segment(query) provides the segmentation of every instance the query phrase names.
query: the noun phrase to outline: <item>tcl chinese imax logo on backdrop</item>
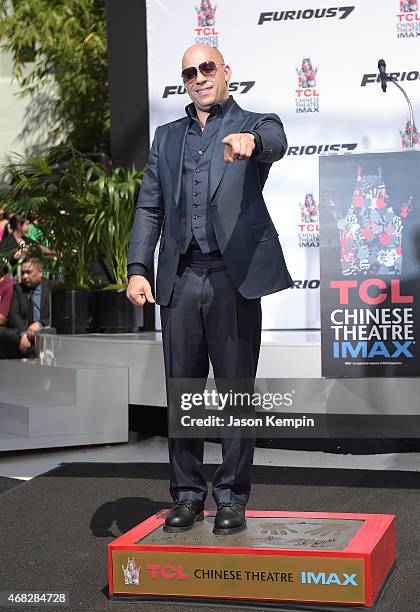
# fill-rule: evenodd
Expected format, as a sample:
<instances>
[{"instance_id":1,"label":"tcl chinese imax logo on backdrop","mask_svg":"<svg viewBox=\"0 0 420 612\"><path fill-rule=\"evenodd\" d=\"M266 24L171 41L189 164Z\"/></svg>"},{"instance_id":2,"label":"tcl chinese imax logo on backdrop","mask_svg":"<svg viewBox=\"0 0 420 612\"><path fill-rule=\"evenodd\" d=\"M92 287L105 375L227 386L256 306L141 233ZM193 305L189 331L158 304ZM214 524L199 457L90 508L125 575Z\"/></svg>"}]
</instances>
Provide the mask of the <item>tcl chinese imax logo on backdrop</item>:
<instances>
[{"instance_id":1,"label":"tcl chinese imax logo on backdrop","mask_svg":"<svg viewBox=\"0 0 420 612\"><path fill-rule=\"evenodd\" d=\"M305 57L302 61L300 68L295 68L298 76L298 87L296 91L297 96L296 101L296 112L298 113L319 112L319 93L316 88L318 67L314 67L309 57Z\"/></svg>"},{"instance_id":2,"label":"tcl chinese imax logo on backdrop","mask_svg":"<svg viewBox=\"0 0 420 612\"><path fill-rule=\"evenodd\" d=\"M412 138L413 146L416 146L420 144L420 140L416 125L412 127L411 122L407 120L404 130L400 130L401 141L401 145L403 149L407 149L411 147L411 136Z\"/></svg>"},{"instance_id":3,"label":"tcl chinese imax logo on backdrop","mask_svg":"<svg viewBox=\"0 0 420 612\"><path fill-rule=\"evenodd\" d=\"M300 213L300 222L298 226L299 247L319 247L319 207L312 193L306 193L304 201L299 203Z\"/></svg>"},{"instance_id":4,"label":"tcl chinese imax logo on backdrop","mask_svg":"<svg viewBox=\"0 0 420 612\"><path fill-rule=\"evenodd\" d=\"M420 19L419 4L418 0L398 0L399 7L399 11L396 16L397 22L397 38L415 38L420 37Z\"/></svg>"},{"instance_id":5,"label":"tcl chinese imax logo on backdrop","mask_svg":"<svg viewBox=\"0 0 420 612\"><path fill-rule=\"evenodd\" d=\"M218 32L216 28L216 21L215 17L217 5L213 6L211 0L201 0L201 3L199 7L195 7L197 18L195 33L195 43L206 44L214 47L218 47Z\"/></svg>"},{"instance_id":6,"label":"tcl chinese imax logo on backdrop","mask_svg":"<svg viewBox=\"0 0 420 612\"><path fill-rule=\"evenodd\" d=\"M354 10L355 6L343 6L341 7L320 8L310 9L304 9L263 12L260 13L258 21L258 26L268 22L275 22L295 20L301 20L331 18L346 19Z\"/></svg>"}]
</instances>

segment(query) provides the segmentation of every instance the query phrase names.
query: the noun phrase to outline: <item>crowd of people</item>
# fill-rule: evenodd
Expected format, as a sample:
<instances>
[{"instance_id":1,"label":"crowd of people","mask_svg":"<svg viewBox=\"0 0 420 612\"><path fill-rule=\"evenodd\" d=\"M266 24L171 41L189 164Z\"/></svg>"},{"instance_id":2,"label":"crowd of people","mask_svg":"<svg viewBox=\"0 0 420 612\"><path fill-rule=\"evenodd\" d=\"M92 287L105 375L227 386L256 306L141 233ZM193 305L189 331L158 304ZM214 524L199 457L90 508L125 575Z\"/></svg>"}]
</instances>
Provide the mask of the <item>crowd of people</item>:
<instances>
[{"instance_id":1,"label":"crowd of people","mask_svg":"<svg viewBox=\"0 0 420 612\"><path fill-rule=\"evenodd\" d=\"M12 268L16 266L24 255L34 251L38 251L40 255L47 257L54 255L48 246L48 238L39 226L40 219L38 215L30 212L26 218L20 218L14 213L9 214L0 208L0 254L8 258Z\"/></svg>"},{"instance_id":2,"label":"crowd of people","mask_svg":"<svg viewBox=\"0 0 420 612\"><path fill-rule=\"evenodd\" d=\"M44 258L52 257L53 253L48 246L48 240L39 226L39 218L35 215L28 215L28 218L20 218L14 214L9 215L0 209L0 359L6 359L36 356L35 338L38 332L49 325L50 311L49 302L50 280L44 276Z\"/></svg>"}]
</instances>

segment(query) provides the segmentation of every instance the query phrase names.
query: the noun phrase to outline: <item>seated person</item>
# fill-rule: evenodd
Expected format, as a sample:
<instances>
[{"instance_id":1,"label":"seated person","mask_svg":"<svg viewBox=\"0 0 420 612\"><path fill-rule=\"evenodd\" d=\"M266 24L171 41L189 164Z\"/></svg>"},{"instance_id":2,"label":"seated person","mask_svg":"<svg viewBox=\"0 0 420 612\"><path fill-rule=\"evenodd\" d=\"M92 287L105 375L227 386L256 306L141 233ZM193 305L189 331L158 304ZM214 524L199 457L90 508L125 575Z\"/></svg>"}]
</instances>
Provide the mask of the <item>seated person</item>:
<instances>
[{"instance_id":1,"label":"seated person","mask_svg":"<svg viewBox=\"0 0 420 612\"><path fill-rule=\"evenodd\" d=\"M8 345L8 340L7 338L12 332L6 325L8 318L10 306L13 294L13 288L16 282L8 275L9 271L9 266L7 260L3 259L0 259L0 359L7 358L7 356L4 351L4 347Z\"/></svg>"},{"instance_id":2,"label":"seated person","mask_svg":"<svg viewBox=\"0 0 420 612\"><path fill-rule=\"evenodd\" d=\"M50 287L51 281L43 277L43 266L40 260L33 256L26 256L22 263L21 270L22 282L15 285L9 311L7 325L1 333L0 340L1 349L0 354L3 358L19 358L27 356L36 356L35 341L36 332L43 327L48 326L50 317L49 308Z\"/></svg>"},{"instance_id":3,"label":"seated person","mask_svg":"<svg viewBox=\"0 0 420 612\"><path fill-rule=\"evenodd\" d=\"M0 259L0 326L4 326L6 324L8 317L10 305L13 294L13 287L15 282L9 275L9 267L6 259Z\"/></svg>"}]
</instances>

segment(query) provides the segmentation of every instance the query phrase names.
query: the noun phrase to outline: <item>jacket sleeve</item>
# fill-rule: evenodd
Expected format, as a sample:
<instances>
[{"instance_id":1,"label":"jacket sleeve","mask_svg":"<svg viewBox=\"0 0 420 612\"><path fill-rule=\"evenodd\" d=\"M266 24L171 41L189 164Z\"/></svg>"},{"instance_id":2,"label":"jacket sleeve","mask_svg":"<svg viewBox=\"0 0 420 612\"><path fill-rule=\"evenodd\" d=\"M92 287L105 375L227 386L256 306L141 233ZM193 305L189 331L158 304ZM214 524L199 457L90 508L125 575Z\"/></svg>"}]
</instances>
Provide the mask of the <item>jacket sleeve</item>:
<instances>
[{"instance_id":1,"label":"jacket sleeve","mask_svg":"<svg viewBox=\"0 0 420 612\"><path fill-rule=\"evenodd\" d=\"M158 144L162 127L158 127L155 133L144 178L142 184L137 203L131 238L128 253L128 274L135 274L139 264L146 268L149 268L160 233L163 217L163 197L162 193L159 173Z\"/></svg>"},{"instance_id":2,"label":"jacket sleeve","mask_svg":"<svg viewBox=\"0 0 420 612\"><path fill-rule=\"evenodd\" d=\"M13 289L13 294L10 306L8 320L7 325L15 329L20 333L25 332L27 328L22 313L21 308L22 296L20 288L16 283Z\"/></svg>"},{"instance_id":3,"label":"jacket sleeve","mask_svg":"<svg viewBox=\"0 0 420 612\"><path fill-rule=\"evenodd\" d=\"M5 288L0 296L0 317L3 317L3 324L0 320L0 325L4 325L8 318L10 306L14 291L13 292L14 284L10 283Z\"/></svg>"},{"instance_id":4,"label":"jacket sleeve","mask_svg":"<svg viewBox=\"0 0 420 612\"><path fill-rule=\"evenodd\" d=\"M259 150L253 158L258 162L265 163L272 163L279 160L283 157L287 150L288 145L282 122L276 114L266 114L259 118L250 130L243 130L258 136L260 138L257 140Z\"/></svg>"},{"instance_id":5,"label":"jacket sleeve","mask_svg":"<svg viewBox=\"0 0 420 612\"><path fill-rule=\"evenodd\" d=\"M38 322L44 327L51 325L50 306L51 284L52 286L51 280L43 278L41 287L41 310L40 315L41 321Z\"/></svg>"},{"instance_id":6,"label":"jacket sleeve","mask_svg":"<svg viewBox=\"0 0 420 612\"><path fill-rule=\"evenodd\" d=\"M127 276L134 275L140 275L146 277L148 274L148 270L145 265L144 265L140 263L132 263L128 265L128 267Z\"/></svg>"}]
</instances>

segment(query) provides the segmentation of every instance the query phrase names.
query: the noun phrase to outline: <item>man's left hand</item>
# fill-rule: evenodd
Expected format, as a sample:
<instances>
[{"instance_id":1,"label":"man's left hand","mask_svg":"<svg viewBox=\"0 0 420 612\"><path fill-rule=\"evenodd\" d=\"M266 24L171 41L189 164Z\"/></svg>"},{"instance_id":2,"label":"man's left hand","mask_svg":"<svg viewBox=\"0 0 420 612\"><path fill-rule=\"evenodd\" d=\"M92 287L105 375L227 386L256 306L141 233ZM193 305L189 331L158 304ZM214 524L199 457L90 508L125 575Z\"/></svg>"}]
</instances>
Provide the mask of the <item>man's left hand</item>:
<instances>
[{"instance_id":1,"label":"man's left hand","mask_svg":"<svg viewBox=\"0 0 420 612\"><path fill-rule=\"evenodd\" d=\"M255 148L255 138L253 134L247 133L235 133L227 136L221 141L225 145L224 150L224 161L228 163L233 163L238 160L249 160Z\"/></svg>"},{"instance_id":2,"label":"man's left hand","mask_svg":"<svg viewBox=\"0 0 420 612\"><path fill-rule=\"evenodd\" d=\"M31 341L34 339L35 333L41 329L41 324L37 322L35 322L30 325L29 326L26 331L28 337Z\"/></svg>"}]
</instances>

